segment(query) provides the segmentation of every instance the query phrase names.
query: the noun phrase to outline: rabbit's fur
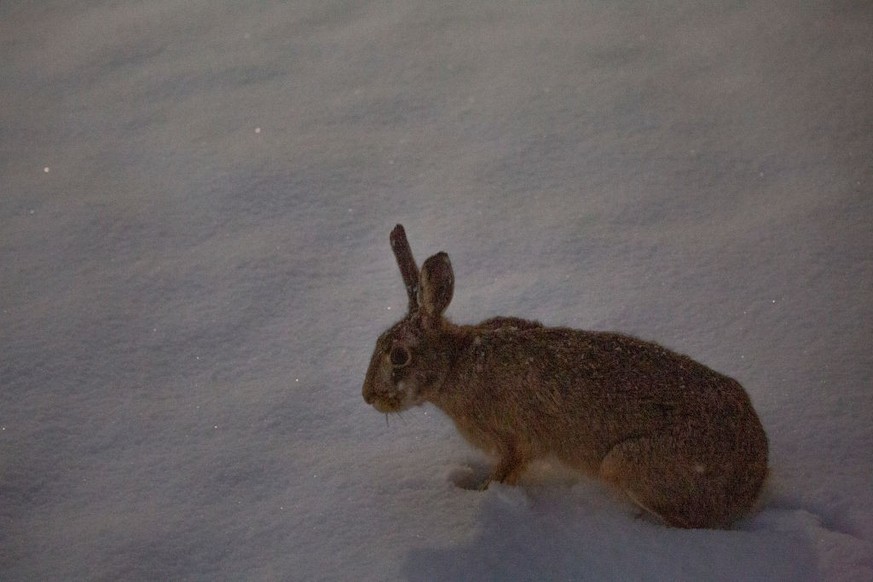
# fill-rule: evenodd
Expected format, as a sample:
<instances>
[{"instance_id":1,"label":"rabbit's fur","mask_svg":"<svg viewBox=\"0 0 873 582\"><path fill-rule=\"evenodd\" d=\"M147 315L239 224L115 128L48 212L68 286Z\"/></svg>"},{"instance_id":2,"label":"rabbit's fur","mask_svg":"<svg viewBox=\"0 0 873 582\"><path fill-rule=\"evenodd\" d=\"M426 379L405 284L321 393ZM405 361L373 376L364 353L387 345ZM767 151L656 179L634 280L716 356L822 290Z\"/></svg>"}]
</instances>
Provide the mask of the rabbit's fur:
<instances>
[{"instance_id":1,"label":"rabbit's fur","mask_svg":"<svg viewBox=\"0 0 873 582\"><path fill-rule=\"evenodd\" d=\"M510 317L493 318L476 325L455 325L442 316L452 297L454 283L451 265L445 252L430 257L418 272L401 225L392 230L391 241L409 296L409 313L378 338L363 387L363 399L381 412L392 413L429 401L447 414L470 443L499 459L483 488L493 481L515 484L531 461L548 455L618 488L640 507L668 524L680 527L725 527L752 508L767 474L768 441L746 392L739 383L695 361L656 344L621 334L546 327L537 322Z\"/></svg>"}]
</instances>

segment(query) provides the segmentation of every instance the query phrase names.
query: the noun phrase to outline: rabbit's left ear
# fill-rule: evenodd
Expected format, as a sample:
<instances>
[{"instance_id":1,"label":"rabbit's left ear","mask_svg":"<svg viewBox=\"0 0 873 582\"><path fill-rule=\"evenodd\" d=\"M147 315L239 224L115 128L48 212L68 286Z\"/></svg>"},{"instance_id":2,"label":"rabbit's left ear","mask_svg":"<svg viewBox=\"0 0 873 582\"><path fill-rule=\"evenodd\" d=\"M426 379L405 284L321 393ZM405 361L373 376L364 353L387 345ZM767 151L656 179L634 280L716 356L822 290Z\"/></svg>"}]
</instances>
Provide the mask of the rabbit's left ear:
<instances>
[{"instance_id":1,"label":"rabbit's left ear","mask_svg":"<svg viewBox=\"0 0 873 582\"><path fill-rule=\"evenodd\" d=\"M420 275L420 282L418 304L427 316L439 318L449 305L453 295L454 279L452 267L448 255L443 251L428 258L423 264Z\"/></svg>"}]
</instances>

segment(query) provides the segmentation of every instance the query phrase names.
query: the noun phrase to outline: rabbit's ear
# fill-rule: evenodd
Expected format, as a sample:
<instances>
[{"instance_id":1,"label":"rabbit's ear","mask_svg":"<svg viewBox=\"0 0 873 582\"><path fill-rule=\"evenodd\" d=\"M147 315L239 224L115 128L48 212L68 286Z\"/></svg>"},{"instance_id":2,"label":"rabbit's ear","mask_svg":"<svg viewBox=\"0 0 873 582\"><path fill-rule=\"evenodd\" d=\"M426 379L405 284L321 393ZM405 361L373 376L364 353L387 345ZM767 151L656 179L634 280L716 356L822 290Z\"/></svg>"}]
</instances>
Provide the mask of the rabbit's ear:
<instances>
[{"instance_id":1,"label":"rabbit's ear","mask_svg":"<svg viewBox=\"0 0 873 582\"><path fill-rule=\"evenodd\" d=\"M418 269L411 251L403 226L398 223L390 234L390 243L396 259L407 291L409 302L408 308L410 312L415 311L418 307L417 297L419 285L419 276Z\"/></svg>"},{"instance_id":2,"label":"rabbit's ear","mask_svg":"<svg viewBox=\"0 0 873 582\"><path fill-rule=\"evenodd\" d=\"M448 255L443 251L428 258L423 264L420 275L419 304L426 315L439 318L448 306L452 298L454 285L454 277L452 267Z\"/></svg>"}]
</instances>

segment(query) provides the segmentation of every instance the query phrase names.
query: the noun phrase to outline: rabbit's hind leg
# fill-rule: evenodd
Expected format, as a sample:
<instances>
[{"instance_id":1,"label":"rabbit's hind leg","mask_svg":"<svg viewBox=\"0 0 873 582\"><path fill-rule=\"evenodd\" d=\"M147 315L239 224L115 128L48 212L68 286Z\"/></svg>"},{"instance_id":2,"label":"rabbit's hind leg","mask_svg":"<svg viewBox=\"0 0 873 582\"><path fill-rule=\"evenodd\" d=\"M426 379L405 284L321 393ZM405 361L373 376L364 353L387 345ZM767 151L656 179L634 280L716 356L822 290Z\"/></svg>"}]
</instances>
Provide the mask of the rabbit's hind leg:
<instances>
[{"instance_id":1,"label":"rabbit's hind leg","mask_svg":"<svg viewBox=\"0 0 873 582\"><path fill-rule=\"evenodd\" d=\"M613 447L601 463L599 474L602 479L625 493L632 502L661 522L679 528L707 527L712 520L711 508L707 507L707 492L701 490L701 483L694 464L687 461L679 452L678 443L672 435L664 434L636 438L625 441Z\"/></svg>"}]
</instances>

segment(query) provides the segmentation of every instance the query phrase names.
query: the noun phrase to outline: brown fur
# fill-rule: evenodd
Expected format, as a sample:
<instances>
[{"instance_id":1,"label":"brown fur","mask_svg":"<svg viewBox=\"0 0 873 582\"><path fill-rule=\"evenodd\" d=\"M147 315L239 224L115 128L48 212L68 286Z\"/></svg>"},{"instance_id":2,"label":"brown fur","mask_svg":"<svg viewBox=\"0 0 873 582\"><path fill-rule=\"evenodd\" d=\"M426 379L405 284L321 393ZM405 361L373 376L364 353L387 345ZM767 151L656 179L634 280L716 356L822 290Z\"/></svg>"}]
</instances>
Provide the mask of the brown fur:
<instances>
[{"instance_id":1,"label":"brown fur","mask_svg":"<svg viewBox=\"0 0 873 582\"><path fill-rule=\"evenodd\" d=\"M454 325L441 315L452 297L453 279L447 255L440 253L426 260L410 295L410 313L379 337L363 387L364 400L387 414L429 401L446 413L467 441L499 459L483 488L492 481L514 484L532 460L550 455L619 489L638 505L670 525L681 527L725 527L752 508L767 473L767 438L745 391L736 381L657 344L620 334L545 327L536 322L510 317L493 318L476 325ZM413 260L404 235L391 235L400 265Z\"/></svg>"}]
</instances>

